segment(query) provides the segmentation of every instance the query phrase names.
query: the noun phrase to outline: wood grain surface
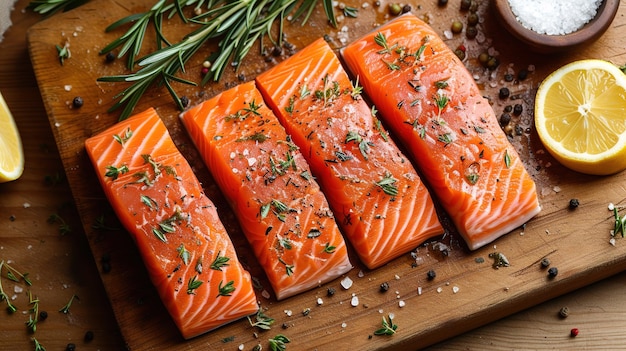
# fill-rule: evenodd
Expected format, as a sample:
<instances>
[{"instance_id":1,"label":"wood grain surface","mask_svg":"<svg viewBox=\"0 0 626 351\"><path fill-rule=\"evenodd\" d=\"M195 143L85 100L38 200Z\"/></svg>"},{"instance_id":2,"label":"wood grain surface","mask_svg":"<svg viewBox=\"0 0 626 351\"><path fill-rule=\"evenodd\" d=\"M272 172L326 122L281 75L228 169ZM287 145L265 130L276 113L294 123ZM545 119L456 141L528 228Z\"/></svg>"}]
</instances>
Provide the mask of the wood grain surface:
<instances>
[{"instance_id":1,"label":"wood grain surface","mask_svg":"<svg viewBox=\"0 0 626 351\"><path fill-rule=\"evenodd\" d=\"M616 247L608 245L611 214L606 208L608 202L618 203L624 199L623 174L609 177L586 177L563 169L543 153L532 131L514 139L514 143L526 156L542 195L543 212L525 227L481 250L469 253L453 234L443 240L451 249L447 257L428 246L417 249L417 261L408 255L372 272L357 266L349 275L356 284L345 292L336 281L281 303L259 296L260 302L277 321L272 331L255 335L245 320L187 342L181 340L151 287L132 243L122 231L96 231L91 226L100 214L115 223L86 160L82 146L83 139L115 122L116 116L105 113L119 87L95 82L95 76L120 72L123 62L106 65L96 52L114 36L104 34L102 28L121 15L146 8L151 1L123 2L95 1L79 9L38 23L34 16L20 13L13 29L24 30L34 24L27 35L32 67L28 61L25 40L11 31L1 47L13 53L2 60L1 88L26 139L27 169L21 180L0 186L2 207L14 212L17 219L0 218L11 231L2 235L2 253L17 252L11 259L21 265L52 266L45 258L59 256L64 266L80 272L66 272L43 281L56 281L55 306L66 302L63 280L85 282L75 287L81 298L73 313L68 335L53 335L64 323L42 323L36 338L50 338L59 344L69 339L80 343L85 325L115 333L108 307L90 307L86 295L101 303L104 299L96 274L104 257L110 258L112 272L99 274L127 347L131 349L236 349L242 343L249 349L280 332L293 339L289 349L414 349L427 346L620 272L625 268L623 242L618 239ZM546 303L437 346L443 349L488 349L511 348L511 341L521 348L566 348L620 345L620 315L625 309L608 302L623 292L623 274L575 293ZM514 92L521 93L527 119L532 105L532 92L545 75L562 64L578 58L606 58L620 65L626 58L621 40L624 11L623 5L613 27L598 42L585 49L564 55L547 57L531 54L500 30L485 4L483 29L491 45L466 42L470 50L482 50L484 45L496 50L501 64L492 79L475 70L487 96L492 97L497 114L508 104L498 100L497 93L507 68L516 71L531 64L537 68L527 81L509 85ZM167 92L154 89L141 106L156 106L182 149L196 167L208 193L220 200L221 195L204 169L176 119L176 112ZM78 227L71 236L60 236L46 220L48 214L74 198L78 215L71 204L59 209L76 224L79 215L86 235ZM433 27L443 32L453 18L464 16L455 8L438 9L434 3L415 8L416 15L430 16ZM358 20L345 19L349 39L369 30L383 17L374 8L362 9ZM227 206L220 206L226 223L236 238L241 257L247 258L251 271L266 285ZM329 31L318 12L312 29L303 34L301 28L288 27L289 39L299 47ZM237 83L236 74L229 74L224 82L203 88L177 87L180 93L190 96L193 103L224 89L226 82ZM1 316L0 334L24 345L30 341L23 326L15 328L15 318ZM379 325L383 314L394 312L400 332L392 337L369 337ZM72 196L65 185L54 187L44 184L41 177L58 167L57 146ZM512 266L494 271L487 255L496 250L507 255ZM71 40L72 58L60 67L54 47L67 41ZM560 272L556 280L548 280L537 262L548 256ZM242 68L245 80L269 64L253 59ZM565 322L555 315L562 304L573 304L578 307ZM122 347L119 336L100 340L103 350ZM197 80L200 58L189 66L187 76ZM69 108L74 96L82 96L87 103L80 109ZM582 204L575 212L567 209L569 198L578 197ZM580 327L582 336L572 340L567 336L571 327ZM386 294L379 294L378 285L386 280L393 288ZM428 283L425 272L429 269L437 270L437 280ZM348 302L353 293L360 297L361 305L352 308ZM460 35L449 41L451 48L464 41ZM325 296L329 285L339 292L331 298ZM40 103L33 71L36 76L44 107ZM322 297L325 305L316 306L315 298ZM312 312L306 317L300 312L309 306ZM603 324L604 317L618 325ZM406 307L398 307L398 300L406 301ZM59 266L49 272L66 271ZM333 38L339 37L336 31L330 31ZM477 65L468 60L470 70ZM233 342L222 341L235 335ZM589 304L576 299L591 299ZM69 245L68 238L79 243Z\"/></svg>"}]
</instances>

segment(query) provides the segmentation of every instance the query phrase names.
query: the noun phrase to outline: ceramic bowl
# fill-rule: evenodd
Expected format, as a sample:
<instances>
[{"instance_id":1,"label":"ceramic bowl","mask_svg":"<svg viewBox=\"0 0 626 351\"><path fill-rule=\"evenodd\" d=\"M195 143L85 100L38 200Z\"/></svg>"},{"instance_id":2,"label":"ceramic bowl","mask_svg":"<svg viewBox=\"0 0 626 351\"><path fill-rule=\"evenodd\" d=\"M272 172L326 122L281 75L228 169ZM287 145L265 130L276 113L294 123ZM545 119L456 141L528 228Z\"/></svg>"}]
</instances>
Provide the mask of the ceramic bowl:
<instances>
[{"instance_id":1,"label":"ceramic bowl","mask_svg":"<svg viewBox=\"0 0 626 351\"><path fill-rule=\"evenodd\" d=\"M529 46L533 51L541 53L552 53L570 50L582 45L591 43L600 37L610 26L615 16L620 4L620 0L604 0L598 9L596 16L589 22L577 31L568 34L560 35L552 35L542 34L524 27L516 18L510 7L508 0L494 0L492 4L494 8L496 15L502 25L514 36Z\"/></svg>"}]
</instances>

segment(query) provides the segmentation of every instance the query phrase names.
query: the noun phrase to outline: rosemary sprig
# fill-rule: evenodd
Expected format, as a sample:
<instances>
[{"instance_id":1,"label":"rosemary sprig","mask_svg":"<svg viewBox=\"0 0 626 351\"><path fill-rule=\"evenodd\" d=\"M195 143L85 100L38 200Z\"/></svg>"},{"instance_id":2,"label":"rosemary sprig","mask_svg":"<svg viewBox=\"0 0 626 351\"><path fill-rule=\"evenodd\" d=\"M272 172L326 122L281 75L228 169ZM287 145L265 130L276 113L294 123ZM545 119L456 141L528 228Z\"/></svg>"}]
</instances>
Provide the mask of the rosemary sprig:
<instances>
[{"instance_id":1,"label":"rosemary sprig","mask_svg":"<svg viewBox=\"0 0 626 351\"><path fill-rule=\"evenodd\" d=\"M201 26L176 43L170 44L161 33L162 17L163 13L173 10L172 5L183 20L188 21L181 11L184 7L199 1L197 9L204 0L175 0L173 4L166 4L166 0L159 0L149 12L129 16L108 26L109 31L129 23L135 23L125 34L109 44L100 53L106 53L118 47L123 47L118 56L128 55L129 70L133 68L149 22L154 22L157 33L157 50L136 61L139 70L129 74L100 77L97 81L108 82L127 82L132 84L115 96L118 101L108 110L111 112L123 106L119 120L128 118L141 97L149 87L156 83L164 84L180 110L184 109L183 103L173 89L171 82L194 85L198 84L175 76L179 71L184 72L185 64L208 40L219 38L217 51L207 59L211 64L209 71L203 79L202 84L219 80L230 61L237 69L256 40L268 35L275 22L279 22L279 30L278 39L272 42L282 44L282 30L285 17L300 4L294 15L294 20L304 15L304 25L318 0L241 0L229 1L219 0L209 2L208 11L188 20ZM331 23L336 27L336 21L332 8L332 0L323 0L325 12ZM164 42L167 46L161 47Z\"/></svg>"},{"instance_id":2,"label":"rosemary sprig","mask_svg":"<svg viewBox=\"0 0 626 351\"><path fill-rule=\"evenodd\" d=\"M64 12L77 7L89 1L90 0L31 0L28 6L28 8L32 9L33 11L42 15L51 15L60 11Z\"/></svg>"},{"instance_id":3,"label":"rosemary sprig","mask_svg":"<svg viewBox=\"0 0 626 351\"><path fill-rule=\"evenodd\" d=\"M63 306L63 307L59 309L59 312L66 314L68 314L70 310L70 308L72 304L74 299L79 297L77 295L73 294L67 304Z\"/></svg>"}]
</instances>

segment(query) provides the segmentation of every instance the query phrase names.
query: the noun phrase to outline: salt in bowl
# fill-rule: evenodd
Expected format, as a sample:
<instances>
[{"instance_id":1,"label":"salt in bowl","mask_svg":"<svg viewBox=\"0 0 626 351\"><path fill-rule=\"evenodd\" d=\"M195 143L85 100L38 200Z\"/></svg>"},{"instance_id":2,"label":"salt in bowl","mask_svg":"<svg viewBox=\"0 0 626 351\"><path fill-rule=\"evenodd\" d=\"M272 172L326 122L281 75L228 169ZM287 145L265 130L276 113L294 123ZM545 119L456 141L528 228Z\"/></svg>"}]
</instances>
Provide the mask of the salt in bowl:
<instances>
[{"instance_id":1,"label":"salt in bowl","mask_svg":"<svg viewBox=\"0 0 626 351\"><path fill-rule=\"evenodd\" d=\"M596 16L579 29L573 32L566 34L540 34L538 31L527 28L519 21L514 13L508 0L494 0L492 4L494 8L496 15L500 22L510 33L521 41L527 44L531 50L541 53L553 53L571 50L584 44L588 44L599 38L610 26L619 8L620 0L603 0L597 10ZM549 12L546 16L553 16Z\"/></svg>"}]
</instances>

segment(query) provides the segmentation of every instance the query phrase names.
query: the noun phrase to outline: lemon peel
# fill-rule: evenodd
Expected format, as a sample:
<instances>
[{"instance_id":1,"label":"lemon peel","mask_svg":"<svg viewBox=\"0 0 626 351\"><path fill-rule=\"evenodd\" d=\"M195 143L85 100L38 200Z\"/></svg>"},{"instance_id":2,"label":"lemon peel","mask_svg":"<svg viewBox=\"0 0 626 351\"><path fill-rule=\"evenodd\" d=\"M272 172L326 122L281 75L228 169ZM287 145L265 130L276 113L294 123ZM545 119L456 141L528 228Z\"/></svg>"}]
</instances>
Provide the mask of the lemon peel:
<instances>
[{"instance_id":1,"label":"lemon peel","mask_svg":"<svg viewBox=\"0 0 626 351\"><path fill-rule=\"evenodd\" d=\"M20 136L12 115L1 93L0 94L0 183L11 181L19 178L23 172L24 166L24 155Z\"/></svg>"}]
</instances>

